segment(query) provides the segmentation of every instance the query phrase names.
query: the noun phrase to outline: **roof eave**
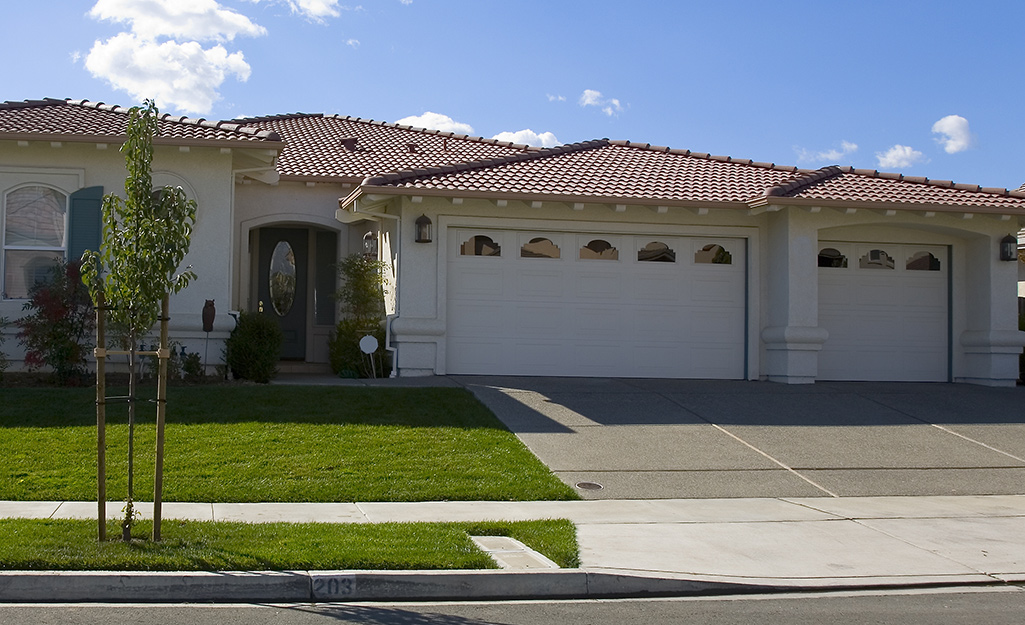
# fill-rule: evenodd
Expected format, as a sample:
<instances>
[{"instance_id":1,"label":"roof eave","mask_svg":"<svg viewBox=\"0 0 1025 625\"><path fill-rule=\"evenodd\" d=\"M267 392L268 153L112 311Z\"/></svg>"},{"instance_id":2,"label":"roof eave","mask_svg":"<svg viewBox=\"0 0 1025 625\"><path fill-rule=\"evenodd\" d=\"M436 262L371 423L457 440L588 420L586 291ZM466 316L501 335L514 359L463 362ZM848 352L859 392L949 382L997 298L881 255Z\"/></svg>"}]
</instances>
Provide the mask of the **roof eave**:
<instances>
[{"instance_id":1,"label":"roof eave","mask_svg":"<svg viewBox=\"0 0 1025 625\"><path fill-rule=\"evenodd\" d=\"M888 210L911 211L928 211L940 213L963 213L1007 215L1025 217L1025 201L1021 207L980 206L976 205L891 202L834 200L772 196L761 196L746 203L749 208L760 208L770 206L818 207L840 209Z\"/></svg>"},{"instance_id":2,"label":"roof eave","mask_svg":"<svg viewBox=\"0 0 1025 625\"><path fill-rule=\"evenodd\" d=\"M179 147L194 147L248 149L281 151L285 145L284 141L260 140L191 139L162 137L154 137L153 145L161 145ZM67 143L98 144L123 144L128 138L124 135L88 135L53 133L20 133L0 132L0 141L54 142Z\"/></svg>"}]
</instances>

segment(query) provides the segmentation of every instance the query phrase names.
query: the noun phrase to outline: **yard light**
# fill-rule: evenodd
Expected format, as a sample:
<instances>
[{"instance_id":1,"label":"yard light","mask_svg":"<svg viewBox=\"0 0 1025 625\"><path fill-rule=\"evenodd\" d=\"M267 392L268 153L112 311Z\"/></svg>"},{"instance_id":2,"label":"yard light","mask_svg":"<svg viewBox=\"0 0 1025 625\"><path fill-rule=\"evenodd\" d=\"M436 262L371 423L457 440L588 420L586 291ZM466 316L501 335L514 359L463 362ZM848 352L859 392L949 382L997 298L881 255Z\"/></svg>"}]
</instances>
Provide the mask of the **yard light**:
<instances>
[{"instance_id":1,"label":"yard light","mask_svg":"<svg viewBox=\"0 0 1025 625\"><path fill-rule=\"evenodd\" d=\"M1013 235L1009 234L1001 240L999 249L1000 251L1000 261L1017 261L1017 240Z\"/></svg>"},{"instance_id":2,"label":"yard light","mask_svg":"<svg viewBox=\"0 0 1025 625\"><path fill-rule=\"evenodd\" d=\"M415 220L415 242L422 243L428 243L432 242L432 221L423 214Z\"/></svg>"},{"instance_id":3,"label":"yard light","mask_svg":"<svg viewBox=\"0 0 1025 625\"><path fill-rule=\"evenodd\" d=\"M378 240L374 232L367 232L363 238L363 255L367 258L376 258L378 255Z\"/></svg>"}]
</instances>

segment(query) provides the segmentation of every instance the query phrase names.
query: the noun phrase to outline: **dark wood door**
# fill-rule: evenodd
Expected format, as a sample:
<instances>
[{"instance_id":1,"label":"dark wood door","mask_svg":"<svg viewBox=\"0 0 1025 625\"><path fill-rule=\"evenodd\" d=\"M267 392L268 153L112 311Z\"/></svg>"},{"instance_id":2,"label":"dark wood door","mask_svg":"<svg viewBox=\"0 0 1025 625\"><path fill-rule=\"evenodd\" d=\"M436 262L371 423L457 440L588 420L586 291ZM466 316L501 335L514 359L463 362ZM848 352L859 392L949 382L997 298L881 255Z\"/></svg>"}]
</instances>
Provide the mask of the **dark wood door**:
<instances>
[{"instance_id":1,"label":"dark wood door","mask_svg":"<svg viewBox=\"0 0 1025 625\"><path fill-rule=\"evenodd\" d=\"M263 228L259 233L258 311L277 320L283 332L282 358L290 360L305 360L306 352L308 247L309 230L296 228Z\"/></svg>"}]
</instances>

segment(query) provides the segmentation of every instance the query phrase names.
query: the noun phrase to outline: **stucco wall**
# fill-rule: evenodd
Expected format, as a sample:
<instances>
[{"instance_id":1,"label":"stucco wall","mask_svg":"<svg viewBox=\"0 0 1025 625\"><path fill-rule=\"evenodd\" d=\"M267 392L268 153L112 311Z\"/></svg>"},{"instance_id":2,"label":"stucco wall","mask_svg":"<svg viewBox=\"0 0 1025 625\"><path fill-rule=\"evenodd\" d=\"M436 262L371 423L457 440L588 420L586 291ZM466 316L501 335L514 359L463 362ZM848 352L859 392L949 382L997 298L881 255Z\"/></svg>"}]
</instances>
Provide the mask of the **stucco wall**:
<instances>
[{"instance_id":1,"label":"stucco wall","mask_svg":"<svg viewBox=\"0 0 1025 625\"><path fill-rule=\"evenodd\" d=\"M212 338L223 339L234 325L227 313L231 278L232 156L218 149L192 148L186 152L176 147L155 146L153 168L154 186L181 185L198 206L197 221L184 265L191 265L198 278L185 290L171 298L170 338L183 342L189 351L204 353L206 335L202 331L201 313L205 300L214 299L219 312ZM45 142L33 142L23 147L14 142L0 142L0 197L11 187L32 182L49 184L69 194L80 188L102 186L105 194L115 194L123 197L126 172L124 158L115 143L98 149L96 144L65 143L57 147ZM0 301L0 315L13 320L21 316L24 300ZM20 366L22 350L10 331L3 350ZM210 350L210 363L220 360L219 346Z\"/></svg>"}]
</instances>

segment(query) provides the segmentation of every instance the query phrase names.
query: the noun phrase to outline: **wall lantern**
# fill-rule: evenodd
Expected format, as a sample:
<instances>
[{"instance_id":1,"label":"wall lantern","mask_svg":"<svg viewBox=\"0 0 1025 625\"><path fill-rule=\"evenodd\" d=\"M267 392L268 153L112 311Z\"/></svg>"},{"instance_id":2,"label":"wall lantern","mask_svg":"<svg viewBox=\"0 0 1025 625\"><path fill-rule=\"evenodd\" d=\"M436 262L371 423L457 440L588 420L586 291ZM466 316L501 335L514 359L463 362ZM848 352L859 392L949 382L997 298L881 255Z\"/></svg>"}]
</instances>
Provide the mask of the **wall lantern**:
<instances>
[{"instance_id":1,"label":"wall lantern","mask_svg":"<svg viewBox=\"0 0 1025 625\"><path fill-rule=\"evenodd\" d=\"M428 243L432 242L432 221L423 214L415 220L415 242L422 243Z\"/></svg>"},{"instance_id":2,"label":"wall lantern","mask_svg":"<svg viewBox=\"0 0 1025 625\"><path fill-rule=\"evenodd\" d=\"M1009 234L1001 240L999 249L1000 251L1000 261L1015 261L1018 259L1017 252L1017 239Z\"/></svg>"},{"instance_id":3,"label":"wall lantern","mask_svg":"<svg viewBox=\"0 0 1025 625\"><path fill-rule=\"evenodd\" d=\"M378 255L378 240L376 234L373 232L367 232L363 238L363 255L367 258L376 258Z\"/></svg>"}]
</instances>

